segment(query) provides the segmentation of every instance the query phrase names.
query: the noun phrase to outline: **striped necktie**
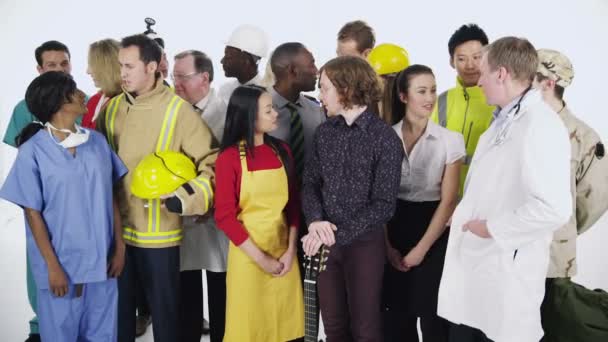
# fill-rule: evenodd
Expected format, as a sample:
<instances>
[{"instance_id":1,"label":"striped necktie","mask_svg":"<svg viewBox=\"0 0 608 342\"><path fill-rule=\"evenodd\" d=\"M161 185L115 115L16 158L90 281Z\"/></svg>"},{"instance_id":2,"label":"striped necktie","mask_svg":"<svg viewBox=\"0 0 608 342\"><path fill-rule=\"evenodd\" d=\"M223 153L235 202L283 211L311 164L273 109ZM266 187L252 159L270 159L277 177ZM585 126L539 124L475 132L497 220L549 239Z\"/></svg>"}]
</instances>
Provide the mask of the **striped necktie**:
<instances>
[{"instance_id":1,"label":"striped necktie","mask_svg":"<svg viewBox=\"0 0 608 342\"><path fill-rule=\"evenodd\" d=\"M294 158L296 175L299 182L301 181L304 167L304 141L303 126L302 121L300 115L297 110L296 106L292 104L288 104L287 106L291 113L290 120L290 127L289 144Z\"/></svg>"}]
</instances>

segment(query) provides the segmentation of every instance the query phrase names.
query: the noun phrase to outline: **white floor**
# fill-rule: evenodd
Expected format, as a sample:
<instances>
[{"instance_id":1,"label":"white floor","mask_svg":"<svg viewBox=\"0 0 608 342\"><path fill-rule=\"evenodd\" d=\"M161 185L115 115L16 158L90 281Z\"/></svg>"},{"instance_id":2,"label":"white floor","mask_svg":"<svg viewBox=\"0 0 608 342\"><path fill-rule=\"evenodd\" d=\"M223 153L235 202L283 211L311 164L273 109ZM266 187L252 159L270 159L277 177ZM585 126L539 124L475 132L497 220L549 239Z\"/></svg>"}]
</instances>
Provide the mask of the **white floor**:
<instances>
[{"instance_id":1,"label":"white floor","mask_svg":"<svg viewBox=\"0 0 608 342\"><path fill-rule=\"evenodd\" d=\"M28 323L33 314L29 306L26 293L25 270L25 236L22 212L18 207L0 200L0 272L1 276L0 281L0 341L22 341L27 337ZM602 288L608 291L608 249L606 245L608 241L608 216L605 215L596 226L587 233L580 237L578 246L579 264L579 275L574 279L580 283L591 288ZM151 328L147 333L137 341L143 342L153 342ZM200 341L208 341L207 335ZM208 316L205 308L205 315Z\"/></svg>"}]
</instances>

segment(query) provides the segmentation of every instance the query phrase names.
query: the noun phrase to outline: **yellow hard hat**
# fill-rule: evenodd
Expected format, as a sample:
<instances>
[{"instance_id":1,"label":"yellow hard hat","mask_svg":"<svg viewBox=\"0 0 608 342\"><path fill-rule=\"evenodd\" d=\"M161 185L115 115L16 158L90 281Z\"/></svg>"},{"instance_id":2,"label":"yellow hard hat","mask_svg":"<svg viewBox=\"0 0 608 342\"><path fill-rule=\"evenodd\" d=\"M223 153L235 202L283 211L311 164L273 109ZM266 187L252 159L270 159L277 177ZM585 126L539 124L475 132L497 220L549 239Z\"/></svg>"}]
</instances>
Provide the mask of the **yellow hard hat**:
<instances>
[{"instance_id":1,"label":"yellow hard hat","mask_svg":"<svg viewBox=\"0 0 608 342\"><path fill-rule=\"evenodd\" d=\"M164 195L171 194L183 184L197 176L195 164L186 155L173 151L154 152L142 159L134 170L131 185L131 193L137 197L144 199L157 199Z\"/></svg>"},{"instance_id":2,"label":"yellow hard hat","mask_svg":"<svg viewBox=\"0 0 608 342\"><path fill-rule=\"evenodd\" d=\"M408 52L403 48L397 45L389 43L385 43L376 46L375 48L371 50L367 58L368 61L378 75L385 75L400 72L410 65Z\"/></svg>"}]
</instances>

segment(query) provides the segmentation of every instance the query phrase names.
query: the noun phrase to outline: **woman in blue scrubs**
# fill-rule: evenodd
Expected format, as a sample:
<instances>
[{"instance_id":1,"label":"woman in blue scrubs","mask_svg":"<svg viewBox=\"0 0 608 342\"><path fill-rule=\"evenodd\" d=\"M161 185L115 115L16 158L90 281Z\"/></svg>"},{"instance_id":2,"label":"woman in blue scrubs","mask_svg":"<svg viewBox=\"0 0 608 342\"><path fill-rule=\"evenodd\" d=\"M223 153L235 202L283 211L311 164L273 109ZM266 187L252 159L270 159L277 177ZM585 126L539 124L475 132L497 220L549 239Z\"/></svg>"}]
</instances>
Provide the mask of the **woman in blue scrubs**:
<instances>
[{"instance_id":1,"label":"woman in blue scrubs","mask_svg":"<svg viewBox=\"0 0 608 342\"><path fill-rule=\"evenodd\" d=\"M113 186L128 170L109 147L101 134L80 127L74 122L87 111L84 93L78 89L70 75L60 72L47 72L33 80L26 92L26 104L38 120L25 127L18 138L19 151L15 162L0 192L0 197L21 206L25 211L26 234L29 256L38 289L38 309L41 339L45 341L116 341L117 286L115 277L121 273L124 262L124 244L121 238L118 210L113 198Z\"/></svg>"}]
</instances>

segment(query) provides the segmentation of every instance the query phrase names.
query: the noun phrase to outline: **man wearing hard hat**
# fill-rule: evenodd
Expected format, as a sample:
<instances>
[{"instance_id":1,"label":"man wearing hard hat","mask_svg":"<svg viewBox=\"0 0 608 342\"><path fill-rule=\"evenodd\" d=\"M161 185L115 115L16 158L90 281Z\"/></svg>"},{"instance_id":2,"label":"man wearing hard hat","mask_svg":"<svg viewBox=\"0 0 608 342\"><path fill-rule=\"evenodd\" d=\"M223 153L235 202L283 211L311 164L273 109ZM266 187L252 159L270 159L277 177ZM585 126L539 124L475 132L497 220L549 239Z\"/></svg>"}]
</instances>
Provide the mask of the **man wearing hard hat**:
<instances>
[{"instance_id":1,"label":"man wearing hard hat","mask_svg":"<svg viewBox=\"0 0 608 342\"><path fill-rule=\"evenodd\" d=\"M226 78L236 78L222 85L219 90L219 96L228 104L233 91L240 85L250 85L250 84L262 86L263 75L259 74L258 67L259 61L267 55L269 47L269 42L266 33L259 28L251 25L242 25L234 30L226 43L224 55L221 61Z\"/></svg>"},{"instance_id":2,"label":"man wearing hard hat","mask_svg":"<svg viewBox=\"0 0 608 342\"><path fill-rule=\"evenodd\" d=\"M119 280L118 341L131 342L135 339L135 282L140 280L151 310L155 341L173 342L178 340L180 269L180 245L182 238L182 215L204 215L213 204L212 180L214 152L211 147L213 137L208 127L192 107L163 84L161 74L158 69L162 52L158 44L144 35L134 35L123 39L118 53L124 92L110 101L100 120L111 147L116 151L131 172L123 179L118 198L124 230L123 237L127 246L125 268Z\"/></svg>"},{"instance_id":3,"label":"man wearing hard hat","mask_svg":"<svg viewBox=\"0 0 608 342\"><path fill-rule=\"evenodd\" d=\"M462 196L464 184L471 161L480 137L489 128L493 116L494 106L488 105L482 89L477 85L480 75L480 64L483 46L488 45L488 39L484 31L475 24L468 24L460 27L451 37L448 43L448 48L450 56L450 65L458 72L457 85L439 95L436 107L432 116L433 121L455 132L461 133L464 137L467 154L461 170L460 196Z\"/></svg>"}]
</instances>

